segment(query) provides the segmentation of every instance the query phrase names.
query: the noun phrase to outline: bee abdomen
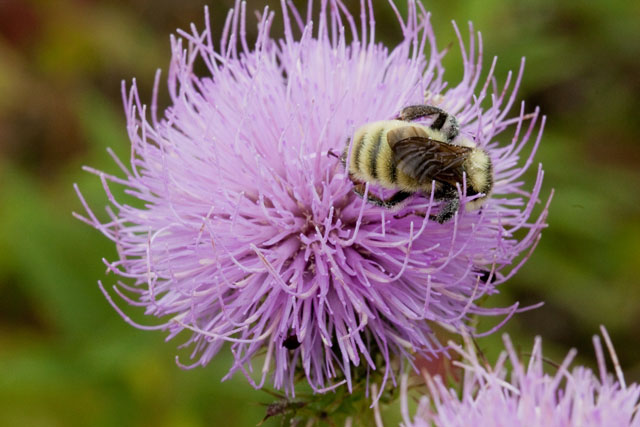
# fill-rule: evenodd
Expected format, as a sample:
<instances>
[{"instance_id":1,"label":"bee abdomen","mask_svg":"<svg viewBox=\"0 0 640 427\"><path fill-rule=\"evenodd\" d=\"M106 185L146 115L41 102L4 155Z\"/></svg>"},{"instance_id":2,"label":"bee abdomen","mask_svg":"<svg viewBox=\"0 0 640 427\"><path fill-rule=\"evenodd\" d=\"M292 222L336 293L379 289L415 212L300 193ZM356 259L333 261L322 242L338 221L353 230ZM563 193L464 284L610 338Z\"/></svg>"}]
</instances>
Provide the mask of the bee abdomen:
<instances>
[{"instance_id":1,"label":"bee abdomen","mask_svg":"<svg viewBox=\"0 0 640 427\"><path fill-rule=\"evenodd\" d=\"M382 127L377 130L375 134L372 135L370 152L369 155L369 173L373 180L378 180L378 157L381 150L382 145L386 143L386 129Z\"/></svg>"},{"instance_id":2,"label":"bee abdomen","mask_svg":"<svg viewBox=\"0 0 640 427\"><path fill-rule=\"evenodd\" d=\"M352 159L350 163L350 169L352 173L358 174L368 180L375 180L375 174L377 174L377 167L373 167L379 146L380 140L384 138L385 130L383 126L376 122L362 127L356 133L354 137L354 142L352 150Z\"/></svg>"},{"instance_id":3,"label":"bee abdomen","mask_svg":"<svg viewBox=\"0 0 640 427\"><path fill-rule=\"evenodd\" d=\"M391 149L387 141L387 132L385 132L385 137L383 142L380 146L376 158L376 178L381 185L387 188L395 188L397 183L397 169L395 160Z\"/></svg>"},{"instance_id":4,"label":"bee abdomen","mask_svg":"<svg viewBox=\"0 0 640 427\"><path fill-rule=\"evenodd\" d=\"M365 125L358 129L354 135L349 170L355 177L363 181L370 181L387 188L396 188L397 176L396 165L394 160L392 151L387 140L387 135L390 130L405 124L399 121L380 121Z\"/></svg>"},{"instance_id":5,"label":"bee abdomen","mask_svg":"<svg viewBox=\"0 0 640 427\"><path fill-rule=\"evenodd\" d=\"M364 146L365 142L364 142L367 135L366 129L360 128L354 136L350 161L349 168L350 172L356 174L360 174L360 160Z\"/></svg>"}]
</instances>

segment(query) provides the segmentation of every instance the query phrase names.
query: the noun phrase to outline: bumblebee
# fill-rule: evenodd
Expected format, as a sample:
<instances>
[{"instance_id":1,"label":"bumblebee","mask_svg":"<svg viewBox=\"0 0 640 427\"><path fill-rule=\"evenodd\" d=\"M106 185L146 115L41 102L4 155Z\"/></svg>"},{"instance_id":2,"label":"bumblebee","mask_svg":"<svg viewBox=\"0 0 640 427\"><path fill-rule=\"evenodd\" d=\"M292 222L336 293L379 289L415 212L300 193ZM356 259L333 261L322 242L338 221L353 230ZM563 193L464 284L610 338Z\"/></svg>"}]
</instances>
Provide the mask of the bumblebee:
<instances>
[{"instance_id":1,"label":"bumblebee","mask_svg":"<svg viewBox=\"0 0 640 427\"><path fill-rule=\"evenodd\" d=\"M368 193L368 201L389 208L393 208L415 193L429 194L433 191L435 200L443 202L437 215L431 217L441 224L450 220L459 209L460 203L457 186L466 182L466 196L482 195L466 205L467 210L478 209L489 196L493 185L493 169L490 157L485 151L466 138L461 138L454 143L459 135L459 124L454 115L432 105L416 105L405 107L394 120L379 121L366 124L356 130L352 145L349 140L341 158L355 186L354 191L363 197L366 182L388 189L399 190L386 200ZM413 122L428 116L436 116L429 126ZM351 155L346 156L351 145Z\"/></svg>"}]
</instances>

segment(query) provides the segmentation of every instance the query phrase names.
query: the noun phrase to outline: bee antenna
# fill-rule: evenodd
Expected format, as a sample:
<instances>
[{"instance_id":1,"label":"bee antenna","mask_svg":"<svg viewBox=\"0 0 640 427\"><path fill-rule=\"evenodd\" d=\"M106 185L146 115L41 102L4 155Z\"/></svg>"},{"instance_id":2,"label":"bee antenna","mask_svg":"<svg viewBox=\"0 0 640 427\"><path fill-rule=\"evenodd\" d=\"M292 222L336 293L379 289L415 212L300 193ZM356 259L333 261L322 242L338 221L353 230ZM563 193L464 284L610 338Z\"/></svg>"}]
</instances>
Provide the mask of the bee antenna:
<instances>
[{"instance_id":1,"label":"bee antenna","mask_svg":"<svg viewBox=\"0 0 640 427\"><path fill-rule=\"evenodd\" d=\"M342 158L337 154L331 149L330 148L327 152L328 157L329 156L332 156L339 159Z\"/></svg>"}]
</instances>

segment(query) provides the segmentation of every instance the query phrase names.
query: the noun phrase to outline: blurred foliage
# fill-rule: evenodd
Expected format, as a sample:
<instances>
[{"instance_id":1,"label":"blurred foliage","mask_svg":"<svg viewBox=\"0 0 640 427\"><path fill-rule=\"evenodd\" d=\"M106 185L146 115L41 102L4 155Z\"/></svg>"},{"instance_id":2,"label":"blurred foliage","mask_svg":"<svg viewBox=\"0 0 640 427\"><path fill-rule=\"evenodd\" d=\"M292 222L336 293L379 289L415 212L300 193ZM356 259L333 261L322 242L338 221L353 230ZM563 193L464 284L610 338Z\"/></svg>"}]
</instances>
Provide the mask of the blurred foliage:
<instances>
[{"instance_id":1,"label":"blurred foliage","mask_svg":"<svg viewBox=\"0 0 640 427\"><path fill-rule=\"evenodd\" d=\"M77 181L92 207L106 204L99 180L80 170L83 164L117 174L116 167L104 150L107 146L126 158L128 146L120 98L120 80L136 77L143 94L150 95L156 67L166 68L170 56L168 34L193 22L201 25L203 2L158 0L0 0L0 425L60 426L87 425L156 426L257 425L274 397L252 389L241 376L219 383L231 362L225 350L207 367L184 372L174 364L175 343L164 343L163 334L138 331L124 323L106 302L95 284L105 276L101 257L115 258L115 248L101 234L71 218L71 211L82 209L71 187ZM629 380L640 381L637 338L640 334L640 282L637 275L640 256L640 121L636 119L640 108L640 3L623 1L559 2L543 0L516 3L500 0L424 2L431 11L441 47L455 39L450 20L463 23L471 19L483 35L486 59L499 54L498 77L503 78L526 55L527 66L520 96L531 109L538 104L549 119L537 160L544 164L546 193L555 188L548 228L528 264L487 303L507 306L517 299L524 304L546 301L545 307L517 315L505 328L526 352L535 334L543 335L547 356L559 361L570 347L578 347L583 362L593 364L590 337L602 322L609 329ZM398 40L399 28L385 1L376 1L379 38L389 44ZM446 60L449 80L454 83L462 71L455 47ZM221 29L229 0L212 4L213 28ZM491 359L500 347L499 333L478 342ZM398 418L397 410L384 411L391 426ZM264 3L251 0L248 9L261 8ZM267 420L264 425L280 425L277 421Z\"/></svg>"}]
</instances>

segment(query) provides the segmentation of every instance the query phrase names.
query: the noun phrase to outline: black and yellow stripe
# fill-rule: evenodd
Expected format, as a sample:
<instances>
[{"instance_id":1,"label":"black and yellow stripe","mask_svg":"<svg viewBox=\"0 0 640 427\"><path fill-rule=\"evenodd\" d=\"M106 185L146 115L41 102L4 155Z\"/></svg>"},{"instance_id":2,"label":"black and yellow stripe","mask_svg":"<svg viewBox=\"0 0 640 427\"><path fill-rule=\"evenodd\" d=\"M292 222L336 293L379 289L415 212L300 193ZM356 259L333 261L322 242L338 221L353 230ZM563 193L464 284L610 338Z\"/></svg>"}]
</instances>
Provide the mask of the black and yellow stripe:
<instances>
[{"instance_id":1,"label":"black and yellow stripe","mask_svg":"<svg viewBox=\"0 0 640 427\"><path fill-rule=\"evenodd\" d=\"M386 188L393 189L397 188L398 174L392 151L387 141L387 133L394 128L402 126L406 126L406 122L394 120L390 121L382 121L370 123L359 128L354 136L351 158L349 168L350 173L356 178L362 181L373 182Z\"/></svg>"}]
</instances>

